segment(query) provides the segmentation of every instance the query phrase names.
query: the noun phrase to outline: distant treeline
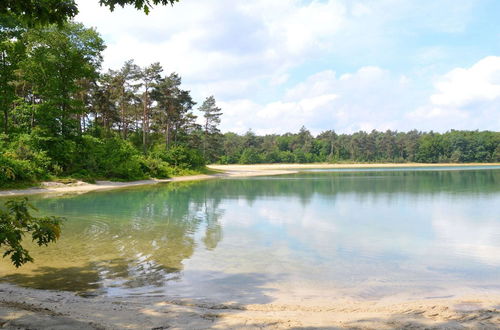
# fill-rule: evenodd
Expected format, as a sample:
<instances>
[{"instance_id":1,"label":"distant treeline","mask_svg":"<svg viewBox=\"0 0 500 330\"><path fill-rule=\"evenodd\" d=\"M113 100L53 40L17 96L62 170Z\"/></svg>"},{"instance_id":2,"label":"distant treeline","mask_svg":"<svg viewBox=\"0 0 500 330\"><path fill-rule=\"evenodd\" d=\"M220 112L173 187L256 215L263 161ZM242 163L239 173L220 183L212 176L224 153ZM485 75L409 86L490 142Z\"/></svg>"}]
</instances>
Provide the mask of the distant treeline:
<instances>
[{"instance_id":1,"label":"distant treeline","mask_svg":"<svg viewBox=\"0 0 500 330\"><path fill-rule=\"evenodd\" d=\"M333 131L326 131L315 137L304 127L297 133L288 133L281 135L273 135L257 136L251 130L243 135L228 133L223 135L219 154L211 160L225 164L282 163L341 162L415 162L428 163L449 162L453 163L476 162L500 162L500 132L482 131L462 131L452 130L443 134L432 132L420 132L415 130L407 132L388 131L382 132L374 130L368 133L362 131L351 134L338 134Z\"/></svg>"}]
</instances>

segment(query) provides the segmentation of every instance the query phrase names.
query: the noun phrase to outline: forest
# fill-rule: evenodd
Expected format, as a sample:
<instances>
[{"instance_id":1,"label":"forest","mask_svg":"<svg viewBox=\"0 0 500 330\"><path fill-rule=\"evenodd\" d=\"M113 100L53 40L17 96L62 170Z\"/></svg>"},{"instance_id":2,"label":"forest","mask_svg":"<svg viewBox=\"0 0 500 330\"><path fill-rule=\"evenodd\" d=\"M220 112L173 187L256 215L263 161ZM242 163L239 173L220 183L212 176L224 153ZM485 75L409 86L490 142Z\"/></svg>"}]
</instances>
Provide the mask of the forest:
<instances>
[{"instance_id":1,"label":"forest","mask_svg":"<svg viewBox=\"0 0 500 330\"><path fill-rule=\"evenodd\" d=\"M91 180L98 178L129 180L151 177L165 177L203 170L205 163L203 155L207 153L214 135L219 134L217 127L221 114L213 97L207 97L198 109L203 115L203 126L197 123L197 118L193 113L195 104L189 91L183 89L180 76L175 73L165 74L159 62L141 68L131 60L118 69L101 72L102 52L105 48L103 40L95 30L73 22L37 27L26 27L12 17L0 16L3 20L1 24L0 73L0 112L0 186L24 182L28 183L56 177L73 177Z\"/></svg>"},{"instance_id":2,"label":"forest","mask_svg":"<svg viewBox=\"0 0 500 330\"><path fill-rule=\"evenodd\" d=\"M280 135L273 135L257 136L251 130L242 136L232 133L225 133L221 139L222 145L218 154L212 155L210 161L226 164L233 163L249 164L256 163L298 163L329 162L334 163L343 162L376 163L380 162L401 163L413 162L422 163L471 163L500 162L500 132L484 131L465 131L451 130L445 133L425 132L414 130L407 132L401 132L388 130L384 132L374 130L369 133L362 131L351 134L338 134L333 130L326 131L314 136L303 126L298 133L288 133Z\"/></svg>"},{"instance_id":3,"label":"forest","mask_svg":"<svg viewBox=\"0 0 500 330\"><path fill-rule=\"evenodd\" d=\"M412 131L407 132L387 131L358 132L351 134L337 134L333 129L314 136L303 126L299 132L258 136L250 130L242 135L230 132L222 133L219 128L222 112L213 96L208 96L198 104L183 86L179 73L167 73L158 62L142 67L129 60L121 68L105 71L101 68L105 43L96 30L71 21L54 24L29 24L14 15L2 14L0 18L0 187L16 187L59 178L71 178L92 181L97 179L134 180L152 177L159 178L203 172L207 163L219 163L223 164L341 162L420 162L425 163L448 162L500 162L500 133L487 131L451 131L443 133Z\"/></svg>"}]
</instances>

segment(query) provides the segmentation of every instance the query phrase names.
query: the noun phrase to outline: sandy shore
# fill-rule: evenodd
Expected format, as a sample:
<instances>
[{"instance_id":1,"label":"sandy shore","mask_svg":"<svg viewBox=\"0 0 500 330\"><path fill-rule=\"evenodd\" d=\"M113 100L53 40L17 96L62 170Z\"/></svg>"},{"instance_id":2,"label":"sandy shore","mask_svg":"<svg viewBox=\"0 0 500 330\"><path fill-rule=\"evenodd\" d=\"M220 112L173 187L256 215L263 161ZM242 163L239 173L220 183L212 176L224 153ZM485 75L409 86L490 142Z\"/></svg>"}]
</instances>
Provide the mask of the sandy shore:
<instances>
[{"instance_id":1,"label":"sandy shore","mask_svg":"<svg viewBox=\"0 0 500 330\"><path fill-rule=\"evenodd\" d=\"M267 170L263 169L255 170L243 170L239 169L229 170L215 174L205 174L177 177L166 179L154 179L126 182L98 181L94 184L87 183L79 181L80 182L69 184L57 184L50 182L42 183L42 187L36 187L24 189L0 190L0 197L40 194L53 193L82 193L100 190L109 190L114 189L148 185L171 182L196 181L218 178L233 177L260 176L286 174L294 173L296 171L282 170Z\"/></svg>"},{"instance_id":2,"label":"sandy shore","mask_svg":"<svg viewBox=\"0 0 500 330\"><path fill-rule=\"evenodd\" d=\"M219 329L305 329L319 328L324 329L346 328L355 329L465 329L500 329L500 297L482 296L474 296L450 299L429 299L421 301L400 302L358 301L347 300L319 306L308 304L292 305L271 303L267 304L241 305L234 303L215 304L194 300L170 300L164 297L118 298L95 297L91 298L84 298L68 292L45 291L21 288L7 284L0 284L0 328L15 329L204 329L212 328Z\"/></svg>"},{"instance_id":3,"label":"sandy shore","mask_svg":"<svg viewBox=\"0 0 500 330\"><path fill-rule=\"evenodd\" d=\"M354 169L358 168L362 169L371 168L395 168L424 167L456 167L458 168L463 167L465 168L473 166L500 166L500 163L463 163L459 164L455 163L441 163L437 164L433 163L379 163L343 164L317 163L312 163L310 164L263 164L241 165L208 165L210 169L228 172L234 171L245 172L271 171L282 170L322 169Z\"/></svg>"},{"instance_id":4,"label":"sandy shore","mask_svg":"<svg viewBox=\"0 0 500 330\"><path fill-rule=\"evenodd\" d=\"M431 164L411 163L397 164L391 163L383 164L337 164L316 163L312 164L265 164L243 165L209 165L208 168L220 172L216 174L184 176L167 179L155 179L126 182L99 181L94 184L79 182L71 184L58 184L50 182L43 183L41 187L36 187L24 189L0 190L0 197L53 193L82 193L100 190L106 190L161 183L203 180L228 177L245 177L274 175L291 174L304 169L323 169L388 168L423 167L455 167L488 166L500 166L500 163L468 164Z\"/></svg>"}]
</instances>

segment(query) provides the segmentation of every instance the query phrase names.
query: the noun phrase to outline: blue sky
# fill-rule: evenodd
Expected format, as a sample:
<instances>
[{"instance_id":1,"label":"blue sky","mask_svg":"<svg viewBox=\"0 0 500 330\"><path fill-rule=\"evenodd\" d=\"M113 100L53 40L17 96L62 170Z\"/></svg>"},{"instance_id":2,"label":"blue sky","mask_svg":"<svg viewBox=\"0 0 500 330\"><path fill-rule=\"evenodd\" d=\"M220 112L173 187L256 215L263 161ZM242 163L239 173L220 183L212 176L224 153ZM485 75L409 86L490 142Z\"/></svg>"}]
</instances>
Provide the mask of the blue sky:
<instances>
[{"instance_id":1,"label":"blue sky","mask_svg":"<svg viewBox=\"0 0 500 330\"><path fill-rule=\"evenodd\" d=\"M317 0L184 0L172 7L157 7L147 16L131 8L117 9L112 13L98 5L98 0L80 0L78 21L97 28L107 43L104 67L117 69L126 60L132 58L141 66L160 61L167 72L178 72L183 78L184 88L191 90L196 102L201 103L206 96L214 95L223 111L222 130L242 133L249 129L261 134L297 131L303 124L314 133L331 129L344 134L360 130L420 130L479 129L500 130L500 26L497 22L500 9L500 0Z\"/></svg>"}]
</instances>

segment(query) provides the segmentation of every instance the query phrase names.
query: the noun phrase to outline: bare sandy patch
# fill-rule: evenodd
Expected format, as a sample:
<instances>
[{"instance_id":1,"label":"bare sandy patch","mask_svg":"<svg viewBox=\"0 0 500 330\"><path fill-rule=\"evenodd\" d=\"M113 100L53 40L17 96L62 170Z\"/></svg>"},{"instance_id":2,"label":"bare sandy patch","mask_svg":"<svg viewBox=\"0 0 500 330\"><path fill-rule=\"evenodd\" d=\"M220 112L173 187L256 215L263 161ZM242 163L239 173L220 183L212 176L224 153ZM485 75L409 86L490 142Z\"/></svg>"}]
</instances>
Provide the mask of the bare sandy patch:
<instances>
[{"instance_id":1,"label":"bare sandy patch","mask_svg":"<svg viewBox=\"0 0 500 330\"><path fill-rule=\"evenodd\" d=\"M62 194L67 193L84 193L92 191L117 189L137 186L152 185L160 183L191 181L195 181L228 177L243 177L256 176L275 175L295 173L294 171L284 170L267 170L263 169L251 170L229 169L226 171L215 174L205 174L177 177L166 179L154 179L125 182L98 181L94 184L79 181L75 183L67 184L60 184L49 182L45 182L39 187L23 189L0 190L0 197L13 196L18 196L38 194L58 193Z\"/></svg>"}]
</instances>

